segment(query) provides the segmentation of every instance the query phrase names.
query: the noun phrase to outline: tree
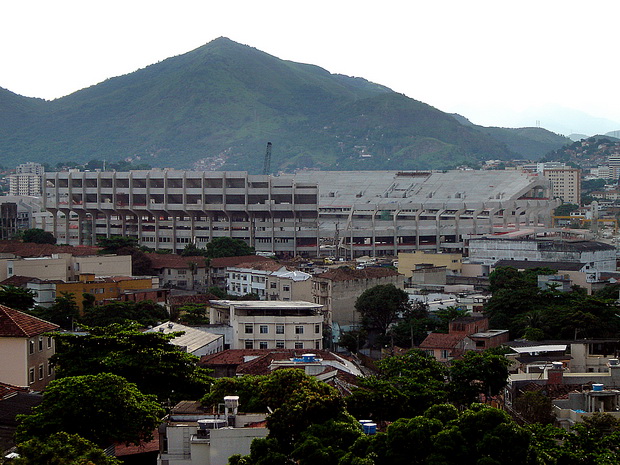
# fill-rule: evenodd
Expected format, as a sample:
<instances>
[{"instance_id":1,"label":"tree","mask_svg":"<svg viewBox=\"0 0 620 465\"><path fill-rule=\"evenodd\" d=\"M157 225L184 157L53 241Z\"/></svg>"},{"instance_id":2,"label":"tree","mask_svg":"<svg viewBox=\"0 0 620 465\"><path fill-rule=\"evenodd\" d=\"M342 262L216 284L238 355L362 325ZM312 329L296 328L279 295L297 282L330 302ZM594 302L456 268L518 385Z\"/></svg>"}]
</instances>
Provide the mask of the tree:
<instances>
[{"instance_id":1,"label":"tree","mask_svg":"<svg viewBox=\"0 0 620 465\"><path fill-rule=\"evenodd\" d=\"M2 285L0 288L0 304L16 310L25 311L33 308L35 301L35 294L32 290L20 288L20 287L6 285Z\"/></svg>"},{"instance_id":2,"label":"tree","mask_svg":"<svg viewBox=\"0 0 620 465\"><path fill-rule=\"evenodd\" d=\"M56 296L54 304L50 308L40 307L36 307L32 310L28 312L37 317L58 325L64 329L72 330L75 324L79 319L79 309L75 301L74 295L72 293L62 292L61 294Z\"/></svg>"},{"instance_id":3,"label":"tree","mask_svg":"<svg viewBox=\"0 0 620 465\"><path fill-rule=\"evenodd\" d=\"M56 244L56 239L52 233L44 231L43 229L35 228L31 228L23 231L21 235L22 241L26 243L49 244Z\"/></svg>"},{"instance_id":4,"label":"tree","mask_svg":"<svg viewBox=\"0 0 620 465\"><path fill-rule=\"evenodd\" d=\"M385 336L390 325L401 315L410 309L409 301L407 293L392 284L384 284L375 286L364 291L357 299L355 303L356 310L361 314L364 327L369 330L374 330L378 331L380 335Z\"/></svg>"},{"instance_id":5,"label":"tree","mask_svg":"<svg viewBox=\"0 0 620 465\"><path fill-rule=\"evenodd\" d=\"M200 398L208 388L211 380L207 375L207 371L197 366L197 357L180 350L169 342L183 332L165 334L158 332L142 332L137 322L127 324L114 324L104 327L85 328L90 332L86 335L64 334L56 334L57 350L52 360L56 367L57 378L104 373L113 373L119 375L136 384L143 392L156 395L161 402L175 401Z\"/></svg>"},{"instance_id":6,"label":"tree","mask_svg":"<svg viewBox=\"0 0 620 465\"><path fill-rule=\"evenodd\" d=\"M449 369L449 389L452 400L462 405L467 405L478 400L480 394L491 396L497 395L507 383L509 362L504 355L498 354L492 351L478 352L470 351L465 353L462 359L454 360Z\"/></svg>"},{"instance_id":7,"label":"tree","mask_svg":"<svg viewBox=\"0 0 620 465\"><path fill-rule=\"evenodd\" d=\"M137 322L141 327L154 326L168 319L168 313L162 306L152 301L142 301L138 302L113 302L102 305L89 307L85 307L84 314L82 321L84 325L95 327L108 326L112 324L122 324L131 321Z\"/></svg>"},{"instance_id":8,"label":"tree","mask_svg":"<svg viewBox=\"0 0 620 465\"><path fill-rule=\"evenodd\" d=\"M207 254L207 250L197 247L195 243L188 243L184 248L180 255L185 257L188 256L204 256Z\"/></svg>"},{"instance_id":9,"label":"tree","mask_svg":"<svg viewBox=\"0 0 620 465\"><path fill-rule=\"evenodd\" d=\"M124 236L113 236L109 238L99 238L97 244L102 248L98 253L103 254L130 255L132 258L132 275L137 276L148 276L154 274L150 260L144 251L138 245L138 241L132 237Z\"/></svg>"},{"instance_id":10,"label":"tree","mask_svg":"<svg viewBox=\"0 0 620 465\"><path fill-rule=\"evenodd\" d=\"M368 418L378 421L393 421L403 417L410 418L420 414L432 405L446 401L447 397L445 381L445 368L432 357L417 349L412 349L404 355L387 357L377 362L378 375L359 379L359 388L353 390L352 394L346 399L348 411L357 418Z\"/></svg>"},{"instance_id":11,"label":"tree","mask_svg":"<svg viewBox=\"0 0 620 465\"><path fill-rule=\"evenodd\" d=\"M250 246L241 239L235 239L228 237L218 237L206 244L206 256L210 258L229 257L236 256L253 255L255 252L254 248Z\"/></svg>"},{"instance_id":12,"label":"tree","mask_svg":"<svg viewBox=\"0 0 620 465\"><path fill-rule=\"evenodd\" d=\"M555 416L553 412L553 405L551 399L540 391L527 391L518 397L514 403L515 410L529 423L552 424L555 420Z\"/></svg>"},{"instance_id":13,"label":"tree","mask_svg":"<svg viewBox=\"0 0 620 465\"><path fill-rule=\"evenodd\" d=\"M16 450L19 457L11 461L10 465L40 465L44 464L53 465L122 465L118 459L106 455L104 451L92 442L85 439L76 434L71 434L64 432L56 432L45 438L33 438L17 445Z\"/></svg>"},{"instance_id":14,"label":"tree","mask_svg":"<svg viewBox=\"0 0 620 465\"><path fill-rule=\"evenodd\" d=\"M188 304L179 308L179 321L184 324L189 325L202 325L209 324L209 317L206 305L192 304Z\"/></svg>"},{"instance_id":15,"label":"tree","mask_svg":"<svg viewBox=\"0 0 620 465\"><path fill-rule=\"evenodd\" d=\"M119 376L109 373L62 378L52 381L45 390L41 404L34 408L32 415L22 415L17 418L21 421L15 434L18 443L33 438L43 439L54 433L63 431L72 434L76 434L102 447L106 447L113 442L140 444L151 439L153 430L159 425L164 412L154 396L142 394L136 385Z\"/></svg>"}]
</instances>

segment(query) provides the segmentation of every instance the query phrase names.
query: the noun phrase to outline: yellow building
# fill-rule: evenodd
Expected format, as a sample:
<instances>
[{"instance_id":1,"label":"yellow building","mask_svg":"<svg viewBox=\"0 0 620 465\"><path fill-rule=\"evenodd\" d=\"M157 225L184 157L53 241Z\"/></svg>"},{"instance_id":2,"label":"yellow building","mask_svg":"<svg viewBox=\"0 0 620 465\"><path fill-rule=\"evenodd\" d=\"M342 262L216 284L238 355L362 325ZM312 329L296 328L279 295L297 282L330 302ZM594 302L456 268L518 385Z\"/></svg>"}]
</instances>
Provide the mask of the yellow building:
<instances>
[{"instance_id":1,"label":"yellow building","mask_svg":"<svg viewBox=\"0 0 620 465\"><path fill-rule=\"evenodd\" d=\"M81 312L83 309L83 300L82 295L85 293L91 294L95 296L95 304L107 300L118 299L121 295L127 291L145 290L156 288L158 284L158 278L146 277L127 277L123 276L113 277L104 277L96 278L94 274L81 274L78 281L57 284L56 289L57 295L64 293L73 294L75 300Z\"/></svg>"},{"instance_id":2,"label":"yellow building","mask_svg":"<svg viewBox=\"0 0 620 465\"><path fill-rule=\"evenodd\" d=\"M398 272L408 278L412 278L413 271L425 265L430 265L434 267L445 267L449 274L460 274L462 270L462 254L458 253L428 253L421 251L417 251L410 253L398 253Z\"/></svg>"}]
</instances>

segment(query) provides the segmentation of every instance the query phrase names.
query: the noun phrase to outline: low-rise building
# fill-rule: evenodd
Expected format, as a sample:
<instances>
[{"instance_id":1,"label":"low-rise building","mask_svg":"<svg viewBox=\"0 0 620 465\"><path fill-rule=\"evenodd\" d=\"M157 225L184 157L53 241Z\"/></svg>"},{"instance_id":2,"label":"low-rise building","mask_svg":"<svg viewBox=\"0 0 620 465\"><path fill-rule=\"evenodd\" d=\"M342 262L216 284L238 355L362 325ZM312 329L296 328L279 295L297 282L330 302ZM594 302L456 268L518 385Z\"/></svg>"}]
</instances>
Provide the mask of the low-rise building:
<instances>
[{"instance_id":1,"label":"low-rise building","mask_svg":"<svg viewBox=\"0 0 620 465\"><path fill-rule=\"evenodd\" d=\"M160 451L157 461L157 465L226 465L230 456L237 454L246 455L250 454L250 445L254 439L267 437L268 431L265 420L266 413L238 413L238 397L230 396L223 399L226 406L223 412L216 414L204 410L198 402L182 402L176 405L165 419L159 431Z\"/></svg>"},{"instance_id":2,"label":"low-rise building","mask_svg":"<svg viewBox=\"0 0 620 465\"><path fill-rule=\"evenodd\" d=\"M344 330L355 329L361 324L361 318L355 307L355 300L367 289L379 285L392 284L400 289L404 289L404 280L402 275L395 270L381 267L370 267L359 270L354 270L347 267L343 267L330 270L312 277L312 286L313 302L325 306L328 321L339 326Z\"/></svg>"},{"instance_id":3,"label":"low-rise building","mask_svg":"<svg viewBox=\"0 0 620 465\"><path fill-rule=\"evenodd\" d=\"M226 341L231 349L251 349L255 348L264 349L322 349L323 327L323 306L309 302L291 301L247 301L211 300L210 319L211 324L224 324L232 327L232 337L230 341Z\"/></svg>"},{"instance_id":4,"label":"low-rise building","mask_svg":"<svg viewBox=\"0 0 620 465\"><path fill-rule=\"evenodd\" d=\"M312 300L311 274L288 268L274 261L265 261L253 263L243 263L236 266L227 268L227 289L229 294L239 296L254 294L258 296L260 300L307 301Z\"/></svg>"},{"instance_id":5,"label":"low-rise building","mask_svg":"<svg viewBox=\"0 0 620 465\"><path fill-rule=\"evenodd\" d=\"M0 382L22 387L26 387L34 391L42 391L50 381L54 379L54 372L49 360L55 352L54 338L46 334L57 329L56 325L0 304L0 353L4 359L0 366Z\"/></svg>"},{"instance_id":6,"label":"low-rise building","mask_svg":"<svg viewBox=\"0 0 620 465\"><path fill-rule=\"evenodd\" d=\"M150 332L157 332L167 334L178 332L185 333L172 339L170 343L178 347L182 350L196 356L201 356L218 353L224 350L224 337L218 334L214 334L203 330L172 322L165 322L147 331Z\"/></svg>"},{"instance_id":7,"label":"low-rise building","mask_svg":"<svg viewBox=\"0 0 620 465\"><path fill-rule=\"evenodd\" d=\"M153 253L148 255L152 268L158 275L161 286L203 292L210 286L209 279L209 270L208 259L201 256L191 256L185 257L175 254L161 254Z\"/></svg>"},{"instance_id":8,"label":"low-rise building","mask_svg":"<svg viewBox=\"0 0 620 465\"><path fill-rule=\"evenodd\" d=\"M159 287L158 278L154 277L129 277L125 276L105 277L96 278L94 274L81 274L78 281L74 281L56 284L56 289L57 295L62 293L73 294L76 303L81 311L83 310L83 302L82 295L86 293L91 294L95 297L95 304L100 304L107 301L122 300L121 297L126 291L147 290L157 289ZM162 302L166 300L162 289Z\"/></svg>"}]
</instances>

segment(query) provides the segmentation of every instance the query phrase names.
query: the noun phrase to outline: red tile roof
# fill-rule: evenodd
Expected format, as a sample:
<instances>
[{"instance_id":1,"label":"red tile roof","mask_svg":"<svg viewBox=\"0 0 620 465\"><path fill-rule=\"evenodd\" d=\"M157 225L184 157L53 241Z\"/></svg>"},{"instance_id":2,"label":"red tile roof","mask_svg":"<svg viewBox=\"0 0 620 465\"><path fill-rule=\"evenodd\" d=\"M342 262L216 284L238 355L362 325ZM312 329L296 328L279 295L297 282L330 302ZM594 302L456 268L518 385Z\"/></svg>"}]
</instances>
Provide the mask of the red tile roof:
<instances>
[{"instance_id":1,"label":"red tile roof","mask_svg":"<svg viewBox=\"0 0 620 465\"><path fill-rule=\"evenodd\" d=\"M49 256L53 254L64 253L69 253L75 256L82 256L97 255L100 249L102 248L93 246L63 246L48 244L23 243L18 241L0 241L0 253L10 253L20 257L38 257Z\"/></svg>"},{"instance_id":2,"label":"red tile roof","mask_svg":"<svg viewBox=\"0 0 620 465\"><path fill-rule=\"evenodd\" d=\"M206 258L201 256L191 256L185 257L175 254L164 254L150 253L147 255L151 263L152 268L158 270L167 268L180 269L189 269L192 263L196 264L199 268L206 268Z\"/></svg>"},{"instance_id":3,"label":"red tile roof","mask_svg":"<svg viewBox=\"0 0 620 465\"><path fill-rule=\"evenodd\" d=\"M277 271L284 267L283 265L273 260L269 259L269 261L255 262L246 262L235 265L232 267L239 268L256 270L269 271Z\"/></svg>"},{"instance_id":4,"label":"red tile roof","mask_svg":"<svg viewBox=\"0 0 620 465\"><path fill-rule=\"evenodd\" d=\"M419 346L422 349L451 349L457 346L466 336L463 334L454 334L434 333L430 333Z\"/></svg>"},{"instance_id":5,"label":"red tile roof","mask_svg":"<svg viewBox=\"0 0 620 465\"><path fill-rule=\"evenodd\" d=\"M0 337L31 337L39 335L43 333L57 329L59 326L27 314L2 305L0 305Z\"/></svg>"},{"instance_id":6,"label":"red tile roof","mask_svg":"<svg viewBox=\"0 0 620 465\"><path fill-rule=\"evenodd\" d=\"M28 388L16 386L0 382L0 400L8 397L11 396L16 393L21 392L25 393L28 392Z\"/></svg>"},{"instance_id":7,"label":"red tile roof","mask_svg":"<svg viewBox=\"0 0 620 465\"><path fill-rule=\"evenodd\" d=\"M333 269L315 276L317 278L321 278L333 281L347 281L356 280L373 279L398 276L399 275L398 271L382 267L369 267L362 270L356 270L346 267L341 267L339 268Z\"/></svg>"},{"instance_id":8,"label":"red tile roof","mask_svg":"<svg viewBox=\"0 0 620 465\"><path fill-rule=\"evenodd\" d=\"M211 268L225 268L231 266L236 266L242 263L254 263L268 261L274 261L270 258L257 255L248 255L244 256L228 257L215 258L211 260Z\"/></svg>"}]
</instances>

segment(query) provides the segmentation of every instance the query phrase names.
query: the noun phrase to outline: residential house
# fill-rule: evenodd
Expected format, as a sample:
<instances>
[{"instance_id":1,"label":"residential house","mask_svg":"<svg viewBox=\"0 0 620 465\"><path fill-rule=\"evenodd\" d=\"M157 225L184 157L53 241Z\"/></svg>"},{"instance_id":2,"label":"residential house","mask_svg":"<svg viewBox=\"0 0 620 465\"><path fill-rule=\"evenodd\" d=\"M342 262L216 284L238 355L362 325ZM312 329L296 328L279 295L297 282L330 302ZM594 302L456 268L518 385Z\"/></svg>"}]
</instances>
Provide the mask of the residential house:
<instances>
[{"instance_id":1,"label":"residential house","mask_svg":"<svg viewBox=\"0 0 620 465\"><path fill-rule=\"evenodd\" d=\"M244 263L273 262L274 260L270 258L258 255L248 255L244 256L228 257L215 258L211 259L210 263L209 278L209 285L212 286L217 287L225 291L227 290L227 283L228 275L227 268L235 266Z\"/></svg>"},{"instance_id":2,"label":"residential house","mask_svg":"<svg viewBox=\"0 0 620 465\"><path fill-rule=\"evenodd\" d=\"M473 315L458 318L450 322L448 334L431 332L418 347L433 356L439 361L444 362L448 362L453 359L461 357L466 351L473 350L480 351L506 343L509 339L509 335L508 330L490 330L488 318L478 314L471 314Z\"/></svg>"},{"instance_id":3,"label":"residential house","mask_svg":"<svg viewBox=\"0 0 620 465\"><path fill-rule=\"evenodd\" d=\"M29 388L19 387L0 382L0 454L5 457L5 453L15 445L14 435L18 425L17 416L21 414L28 415L32 413L32 409L41 403L43 395L29 392Z\"/></svg>"},{"instance_id":4,"label":"residential house","mask_svg":"<svg viewBox=\"0 0 620 465\"><path fill-rule=\"evenodd\" d=\"M160 285L166 287L204 292L210 286L209 279L209 270L208 259L201 256L192 256L185 257L175 254L162 254L152 253L147 255L151 263L151 266L159 278Z\"/></svg>"},{"instance_id":5,"label":"residential house","mask_svg":"<svg viewBox=\"0 0 620 465\"><path fill-rule=\"evenodd\" d=\"M0 352L3 357L3 361L0 365L0 382L22 387L26 387L33 391L42 391L50 381L54 379L54 372L49 360L55 352L54 338L46 333L56 330L58 326L27 314L2 305L0 305Z\"/></svg>"},{"instance_id":6,"label":"residential house","mask_svg":"<svg viewBox=\"0 0 620 465\"><path fill-rule=\"evenodd\" d=\"M322 349L323 329L323 306L309 302L295 301L247 301L211 300L210 319L211 324L224 324L232 328L232 339L224 342L232 349L251 349L255 348L266 349L304 349L309 350Z\"/></svg>"}]
</instances>

